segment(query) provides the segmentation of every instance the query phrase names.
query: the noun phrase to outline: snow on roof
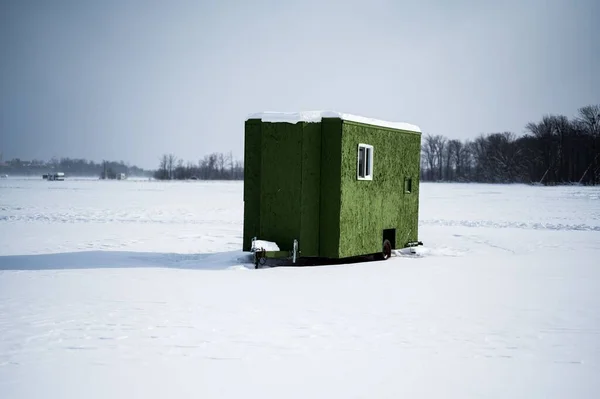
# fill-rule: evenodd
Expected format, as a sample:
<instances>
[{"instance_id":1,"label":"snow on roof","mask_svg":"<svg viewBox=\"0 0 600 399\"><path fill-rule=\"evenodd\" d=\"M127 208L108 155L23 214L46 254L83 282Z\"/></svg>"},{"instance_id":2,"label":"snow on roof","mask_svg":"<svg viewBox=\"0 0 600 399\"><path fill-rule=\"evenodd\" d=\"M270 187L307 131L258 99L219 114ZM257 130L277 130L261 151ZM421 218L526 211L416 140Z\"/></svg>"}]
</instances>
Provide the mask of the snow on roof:
<instances>
[{"instance_id":1,"label":"snow on roof","mask_svg":"<svg viewBox=\"0 0 600 399\"><path fill-rule=\"evenodd\" d=\"M378 126L417 132L421 132L420 128L415 125L403 122L391 122L343 113L332 111L305 111L303 112L265 112L250 114L247 119L259 119L265 122L285 122L294 124L300 122L319 122L324 118L339 118L343 120L350 121Z\"/></svg>"}]
</instances>

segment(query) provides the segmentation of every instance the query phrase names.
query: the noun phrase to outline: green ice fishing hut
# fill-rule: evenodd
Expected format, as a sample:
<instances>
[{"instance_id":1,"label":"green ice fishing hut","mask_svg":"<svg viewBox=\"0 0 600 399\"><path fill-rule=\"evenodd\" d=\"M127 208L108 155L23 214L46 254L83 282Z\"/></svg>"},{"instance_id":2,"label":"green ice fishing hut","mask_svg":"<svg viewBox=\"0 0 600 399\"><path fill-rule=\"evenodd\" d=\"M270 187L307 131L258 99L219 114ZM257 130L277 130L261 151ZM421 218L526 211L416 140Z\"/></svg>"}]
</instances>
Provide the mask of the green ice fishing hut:
<instances>
[{"instance_id":1,"label":"green ice fishing hut","mask_svg":"<svg viewBox=\"0 0 600 399\"><path fill-rule=\"evenodd\" d=\"M300 113L262 113L250 115L245 122L244 177L244 209L243 250L256 252L254 239L277 244L278 252L267 252L265 257L285 257L293 255L294 259L309 257L337 259L376 254L388 258L394 249L418 245L419 178L420 173L421 132L418 127L407 123L388 122L340 113L315 111Z\"/></svg>"}]
</instances>

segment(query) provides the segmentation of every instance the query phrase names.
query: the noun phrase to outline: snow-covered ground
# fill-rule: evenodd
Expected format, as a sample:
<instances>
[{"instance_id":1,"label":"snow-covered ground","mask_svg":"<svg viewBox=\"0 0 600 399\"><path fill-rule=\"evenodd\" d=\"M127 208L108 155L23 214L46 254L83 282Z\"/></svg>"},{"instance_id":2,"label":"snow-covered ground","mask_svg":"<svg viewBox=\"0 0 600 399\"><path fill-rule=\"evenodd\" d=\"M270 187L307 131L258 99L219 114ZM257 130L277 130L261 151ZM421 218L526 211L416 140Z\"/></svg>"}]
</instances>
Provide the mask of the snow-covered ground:
<instances>
[{"instance_id":1,"label":"snow-covered ground","mask_svg":"<svg viewBox=\"0 0 600 399\"><path fill-rule=\"evenodd\" d=\"M242 236L242 182L175 182L72 180L61 182L11 178L0 181L0 397L4 398L302 398L473 398L598 398L600 384L600 188L438 184L421 185L420 238L426 244L416 259L399 255L387 261L325 267L253 269L240 249Z\"/></svg>"}]
</instances>

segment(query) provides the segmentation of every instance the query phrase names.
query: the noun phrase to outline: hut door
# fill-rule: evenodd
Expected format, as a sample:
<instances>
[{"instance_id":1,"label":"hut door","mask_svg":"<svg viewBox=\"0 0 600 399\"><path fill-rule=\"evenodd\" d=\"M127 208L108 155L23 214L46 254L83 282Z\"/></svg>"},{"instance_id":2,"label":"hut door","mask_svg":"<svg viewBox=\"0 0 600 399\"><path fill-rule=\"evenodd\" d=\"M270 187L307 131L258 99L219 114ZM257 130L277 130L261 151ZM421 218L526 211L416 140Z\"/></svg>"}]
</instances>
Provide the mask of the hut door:
<instances>
[{"instance_id":1,"label":"hut door","mask_svg":"<svg viewBox=\"0 0 600 399\"><path fill-rule=\"evenodd\" d=\"M300 124L276 123L276 124L263 124L262 141L261 183L260 228L260 238L276 242L281 250L292 250L293 239L300 239L300 229L302 182L302 128Z\"/></svg>"}]
</instances>

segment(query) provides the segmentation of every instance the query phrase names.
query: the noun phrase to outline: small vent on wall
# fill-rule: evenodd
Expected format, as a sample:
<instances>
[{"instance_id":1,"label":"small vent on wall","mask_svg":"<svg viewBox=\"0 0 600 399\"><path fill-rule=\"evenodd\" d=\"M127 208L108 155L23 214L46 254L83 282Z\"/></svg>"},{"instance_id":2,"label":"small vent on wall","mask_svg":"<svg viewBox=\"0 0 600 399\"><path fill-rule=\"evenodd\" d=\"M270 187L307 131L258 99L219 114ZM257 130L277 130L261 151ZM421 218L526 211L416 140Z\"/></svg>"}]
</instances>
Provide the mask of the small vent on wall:
<instances>
[{"instance_id":1,"label":"small vent on wall","mask_svg":"<svg viewBox=\"0 0 600 399\"><path fill-rule=\"evenodd\" d=\"M408 177L406 177L404 183L404 187L405 193L411 193L412 191L412 179Z\"/></svg>"}]
</instances>

